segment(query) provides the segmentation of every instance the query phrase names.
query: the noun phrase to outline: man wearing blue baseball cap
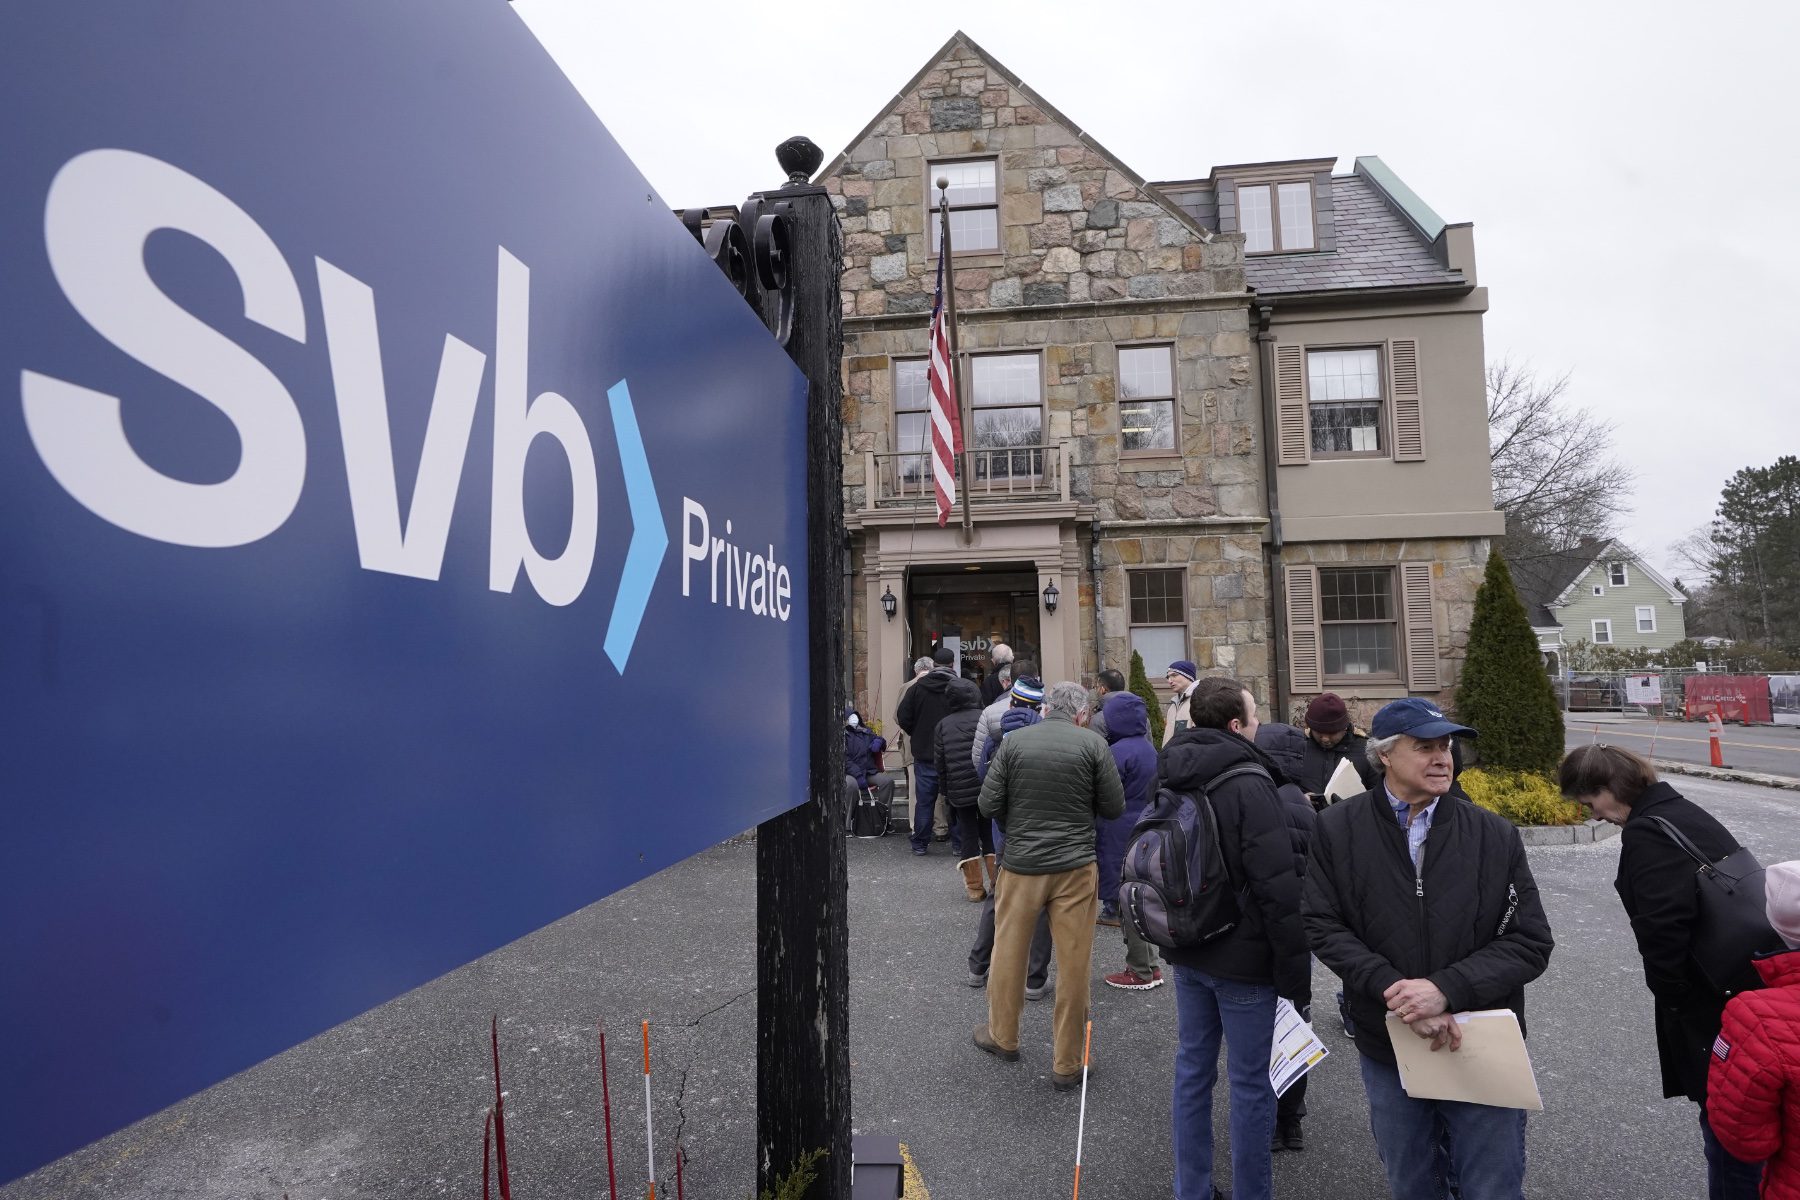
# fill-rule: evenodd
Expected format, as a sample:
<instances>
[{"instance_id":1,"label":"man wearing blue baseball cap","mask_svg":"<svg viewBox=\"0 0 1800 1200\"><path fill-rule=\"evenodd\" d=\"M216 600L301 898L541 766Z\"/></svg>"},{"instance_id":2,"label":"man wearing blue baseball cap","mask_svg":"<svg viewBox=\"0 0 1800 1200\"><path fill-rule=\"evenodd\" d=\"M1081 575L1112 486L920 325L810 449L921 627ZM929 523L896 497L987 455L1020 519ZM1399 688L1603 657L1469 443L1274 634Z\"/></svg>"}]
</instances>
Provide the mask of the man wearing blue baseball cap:
<instances>
[{"instance_id":1,"label":"man wearing blue baseball cap","mask_svg":"<svg viewBox=\"0 0 1800 1200\"><path fill-rule=\"evenodd\" d=\"M1554 943L1517 829L1452 791L1452 738L1477 736L1421 697L1386 704L1372 721L1367 757L1383 775L1376 787L1320 813L1305 877L1303 911L1313 952L1343 980L1378 1150L1395 1200L1440 1200L1439 1124L1449 1129L1451 1167L1464 1196L1509 1200L1523 1196L1525 1115L1522 1110L1408 1097L1401 1084L1386 1026L1391 1013L1438 1051L1455 1053L1462 1039L1455 1013L1509 1007L1524 1021L1524 986L1544 972Z\"/></svg>"}]
</instances>

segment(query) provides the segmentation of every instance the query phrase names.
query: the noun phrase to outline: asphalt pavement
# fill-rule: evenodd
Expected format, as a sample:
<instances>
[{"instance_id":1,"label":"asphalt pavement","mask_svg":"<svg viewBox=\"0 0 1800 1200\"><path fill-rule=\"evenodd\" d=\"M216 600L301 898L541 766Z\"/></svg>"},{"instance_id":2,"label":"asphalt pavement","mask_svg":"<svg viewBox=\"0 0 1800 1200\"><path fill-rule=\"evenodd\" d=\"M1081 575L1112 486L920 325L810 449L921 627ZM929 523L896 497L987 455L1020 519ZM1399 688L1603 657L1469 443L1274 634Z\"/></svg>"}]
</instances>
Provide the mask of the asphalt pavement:
<instances>
[{"instance_id":1,"label":"asphalt pavement","mask_svg":"<svg viewBox=\"0 0 1800 1200\"><path fill-rule=\"evenodd\" d=\"M1710 744L1707 723L1659 720L1637 714L1601 713L1565 713L1566 746L1570 748L1596 741L1623 746L1655 759L1705 765L1710 763ZM1725 724L1720 741L1725 764L1740 770L1800 778L1800 726Z\"/></svg>"},{"instance_id":2,"label":"asphalt pavement","mask_svg":"<svg viewBox=\"0 0 1800 1200\"><path fill-rule=\"evenodd\" d=\"M638 1021L650 1019L659 1194L672 1196L676 1140L686 1149L685 1196L742 1200L752 1194L754 1141L754 847L741 838L703 853L3 1189L0 1200L136 1197L256 1200L478 1195L489 1014L500 1016L514 1195L521 1200L608 1196L595 1023L606 1021L619 1195L645 1195L643 1078ZM974 1049L969 1034L985 1014L985 992L966 986L965 952L980 908L965 901L946 847L921 860L897 837L851 844L852 1064L856 1129L903 1139L918 1173L910 1198L1041 1200L1071 1191L1078 1098L1050 1088L1050 1001L1025 1006L1022 1064L1003 1064ZM1632 940L1612 887L1618 840L1529 851L1558 944L1548 973L1528 990L1529 1042L1547 1109L1529 1122L1530 1196L1616 1199L1696 1196L1705 1188L1694 1105L1660 1097L1648 999ZM1099 977L1123 964L1117 931L1100 929L1093 968L1094 1069L1088 1100L1082 1194L1100 1199L1171 1196L1169 1093L1175 1026L1171 989L1131 994L1102 986ZM1333 1054L1313 1074L1304 1153L1275 1156L1278 1196L1330 1200L1384 1195L1350 1043L1328 1017L1335 980L1321 968L1314 974L1321 1033ZM1681 778L1676 786L1717 814L1766 863L1800 856L1800 793ZM1223 1092L1216 1136L1225 1163Z\"/></svg>"}]
</instances>

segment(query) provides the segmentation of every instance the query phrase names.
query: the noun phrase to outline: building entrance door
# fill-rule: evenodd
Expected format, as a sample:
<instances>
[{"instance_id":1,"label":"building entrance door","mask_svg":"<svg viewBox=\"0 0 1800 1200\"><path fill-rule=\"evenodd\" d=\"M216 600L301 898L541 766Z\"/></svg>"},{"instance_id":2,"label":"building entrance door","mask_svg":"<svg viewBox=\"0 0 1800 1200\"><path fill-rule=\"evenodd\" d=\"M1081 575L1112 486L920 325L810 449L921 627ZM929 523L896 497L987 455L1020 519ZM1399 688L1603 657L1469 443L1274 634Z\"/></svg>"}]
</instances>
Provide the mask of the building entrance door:
<instances>
[{"instance_id":1,"label":"building entrance door","mask_svg":"<svg viewBox=\"0 0 1800 1200\"><path fill-rule=\"evenodd\" d=\"M936 569L914 568L909 574L907 590L910 653L903 678L910 678L912 661L930 654L941 639L952 636L962 638L963 676L981 682L992 669L990 654L993 645L1002 642L1012 647L1016 660L1030 659L1041 663L1037 575L1032 563L1015 564L984 564Z\"/></svg>"}]
</instances>

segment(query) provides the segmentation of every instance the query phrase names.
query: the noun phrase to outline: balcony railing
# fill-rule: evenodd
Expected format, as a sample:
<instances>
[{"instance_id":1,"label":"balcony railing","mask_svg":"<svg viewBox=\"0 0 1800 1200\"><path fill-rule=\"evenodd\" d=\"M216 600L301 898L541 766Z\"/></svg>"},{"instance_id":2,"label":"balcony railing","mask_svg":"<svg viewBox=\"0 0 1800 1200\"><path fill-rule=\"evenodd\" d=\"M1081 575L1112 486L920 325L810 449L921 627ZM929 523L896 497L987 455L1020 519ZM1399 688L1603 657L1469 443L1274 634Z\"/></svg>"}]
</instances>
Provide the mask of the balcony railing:
<instances>
[{"instance_id":1,"label":"balcony railing","mask_svg":"<svg viewBox=\"0 0 1800 1200\"><path fill-rule=\"evenodd\" d=\"M970 502L1039 501L1069 501L1068 442L1007 447L968 449ZM935 493L929 452L865 453L865 477L870 506L893 506L934 501ZM956 462L958 490L963 487L961 461Z\"/></svg>"}]
</instances>

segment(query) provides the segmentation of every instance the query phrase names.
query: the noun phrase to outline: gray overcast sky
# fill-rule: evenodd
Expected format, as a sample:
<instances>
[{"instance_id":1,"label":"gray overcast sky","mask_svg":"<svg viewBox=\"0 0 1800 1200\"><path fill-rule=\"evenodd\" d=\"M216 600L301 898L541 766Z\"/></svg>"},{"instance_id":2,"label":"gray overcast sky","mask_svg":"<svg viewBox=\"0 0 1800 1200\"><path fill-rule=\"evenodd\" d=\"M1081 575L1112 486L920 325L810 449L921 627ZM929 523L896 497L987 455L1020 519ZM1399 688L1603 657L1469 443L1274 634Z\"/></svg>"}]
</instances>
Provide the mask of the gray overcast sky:
<instances>
[{"instance_id":1,"label":"gray overcast sky","mask_svg":"<svg viewBox=\"0 0 1800 1200\"><path fill-rule=\"evenodd\" d=\"M1485 331L1490 362L1507 355L1547 376L1572 371L1571 397L1614 423L1617 450L1640 476L1624 534L1660 568L1678 572L1668 544L1709 518L1724 480L1738 468L1800 452L1800 374L1782 368L1800 346L1800 69L1800 7L1782 0L1693 4L1592 2L1187 4L983 3L895 5L807 4L716 10L575 0L519 0L514 6L670 206L730 203L779 182L772 146L801 132L835 155L959 27L1128 165L1150 179L1201 177L1215 164L1334 155L1344 171L1358 154L1377 154L1447 220L1474 222L1480 280L1491 292Z\"/></svg>"}]
</instances>

